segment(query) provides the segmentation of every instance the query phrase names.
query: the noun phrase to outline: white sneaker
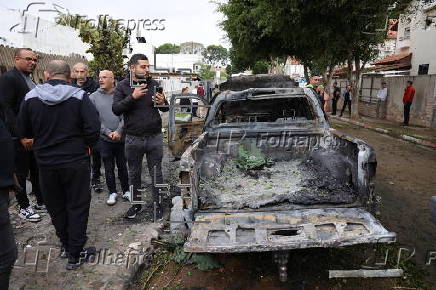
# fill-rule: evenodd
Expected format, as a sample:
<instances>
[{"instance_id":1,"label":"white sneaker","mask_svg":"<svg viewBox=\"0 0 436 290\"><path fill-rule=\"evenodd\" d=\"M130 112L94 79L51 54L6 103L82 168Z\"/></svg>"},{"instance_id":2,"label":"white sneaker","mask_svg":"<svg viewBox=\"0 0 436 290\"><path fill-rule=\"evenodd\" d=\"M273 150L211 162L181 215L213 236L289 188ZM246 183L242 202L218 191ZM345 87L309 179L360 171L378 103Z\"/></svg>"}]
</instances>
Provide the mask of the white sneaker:
<instances>
[{"instance_id":1,"label":"white sneaker","mask_svg":"<svg viewBox=\"0 0 436 290\"><path fill-rule=\"evenodd\" d=\"M38 212L46 212L47 210L45 205L44 204L40 205L39 204L35 204L34 207L35 211Z\"/></svg>"},{"instance_id":2,"label":"white sneaker","mask_svg":"<svg viewBox=\"0 0 436 290\"><path fill-rule=\"evenodd\" d=\"M114 205L116 203L118 194L116 193L111 193L109 196L109 197L106 203L108 204L106 205Z\"/></svg>"},{"instance_id":3,"label":"white sneaker","mask_svg":"<svg viewBox=\"0 0 436 290\"><path fill-rule=\"evenodd\" d=\"M24 209L20 209L18 216L23 219L27 220L31 222L37 222L41 221L41 216L33 211L32 207L29 206L28 208Z\"/></svg>"},{"instance_id":4,"label":"white sneaker","mask_svg":"<svg viewBox=\"0 0 436 290\"><path fill-rule=\"evenodd\" d=\"M123 200L126 201L130 201L130 193L131 192L127 191L122 195Z\"/></svg>"}]
</instances>

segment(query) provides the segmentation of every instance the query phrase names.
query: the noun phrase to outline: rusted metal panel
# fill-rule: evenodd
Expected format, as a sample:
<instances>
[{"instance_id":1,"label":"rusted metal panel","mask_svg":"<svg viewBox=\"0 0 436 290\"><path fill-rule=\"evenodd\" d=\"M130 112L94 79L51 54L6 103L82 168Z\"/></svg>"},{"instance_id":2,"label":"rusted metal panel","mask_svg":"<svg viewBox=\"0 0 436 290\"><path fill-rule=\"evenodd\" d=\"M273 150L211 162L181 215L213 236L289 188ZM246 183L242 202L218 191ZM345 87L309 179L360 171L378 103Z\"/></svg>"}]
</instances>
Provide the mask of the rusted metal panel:
<instances>
[{"instance_id":1,"label":"rusted metal panel","mask_svg":"<svg viewBox=\"0 0 436 290\"><path fill-rule=\"evenodd\" d=\"M200 222L193 225L191 234L184 246L184 250L188 252L201 252L220 253L266 251L279 251L295 249L319 247L335 247L366 243L386 243L395 242L396 234L388 231L369 213L361 208L323 208L321 209L303 209L291 211L265 212L250 213L244 212L230 214L212 213L203 213L195 215L195 221Z\"/></svg>"}]
</instances>

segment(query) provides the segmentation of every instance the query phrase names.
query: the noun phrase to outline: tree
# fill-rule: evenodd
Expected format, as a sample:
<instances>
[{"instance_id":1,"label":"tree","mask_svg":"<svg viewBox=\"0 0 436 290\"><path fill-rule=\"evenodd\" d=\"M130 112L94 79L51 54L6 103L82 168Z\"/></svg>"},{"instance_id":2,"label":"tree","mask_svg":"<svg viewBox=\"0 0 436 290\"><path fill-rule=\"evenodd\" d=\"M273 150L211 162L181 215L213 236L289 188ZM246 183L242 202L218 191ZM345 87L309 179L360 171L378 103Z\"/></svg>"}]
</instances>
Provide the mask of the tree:
<instances>
[{"instance_id":1,"label":"tree","mask_svg":"<svg viewBox=\"0 0 436 290\"><path fill-rule=\"evenodd\" d=\"M228 54L228 50L222 46L220 45L209 45L202 53L205 63L212 65L216 67L220 66L224 66L227 64L229 55Z\"/></svg>"},{"instance_id":2,"label":"tree","mask_svg":"<svg viewBox=\"0 0 436 290\"><path fill-rule=\"evenodd\" d=\"M92 54L94 58L89 63L89 68L92 75L95 76L102 70L111 70L117 78L123 76L123 60L122 51L126 46L129 40L130 32L122 30L117 21L106 16L102 17L99 17L97 26L93 24L90 20L78 15L72 15L60 13L56 20L56 24L72 27L80 31L79 35L83 42L91 44L87 52Z\"/></svg>"},{"instance_id":3,"label":"tree","mask_svg":"<svg viewBox=\"0 0 436 290\"><path fill-rule=\"evenodd\" d=\"M167 43L165 43L156 48L156 53L159 54L179 54L180 52L180 46L175 44Z\"/></svg>"},{"instance_id":4,"label":"tree","mask_svg":"<svg viewBox=\"0 0 436 290\"><path fill-rule=\"evenodd\" d=\"M268 73L269 63L266 61L258 61L253 65L252 70L253 74L266 74Z\"/></svg>"},{"instance_id":5,"label":"tree","mask_svg":"<svg viewBox=\"0 0 436 290\"><path fill-rule=\"evenodd\" d=\"M215 75L215 71L212 71L211 68L212 68L211 65L203 64L201 64L201 68L200 70L199 77L203 80L210 80L214 79Z\"/></svg>"},{"instance_id":6,"label":"tree","mask_svg":"<svg viewBox=\"0 0 436 290\"><path fill-rule=\"evenodd\" d=\"M200 54L202 53L204 49L204 45L200 43L194 42L190 41L192 42L185 42L180 44L180 53L185 54Z\"/></svg>"},{"instance_id":7,"label":"tree","mask_svg":"<svg viewBox=\"0 0 436 290\"><path fill-rule=\"evenodd\" d=\"M354 88L353 95L357 96L361 68L361 64L371 60L377 50L377 45L382 42L386 31L378 28L383 28L387 18L391 13L389 7L405 7L405 3L411 0L373 0L361 1L347 0L337 1L325 0L311 1L289 0L258 0L254 1L240 0L230 0L218 8L226 17L221 25L240 59L269 59L290 56L300 60L307 70L332 71L335 65L346 62L350 69L348 77ZM353 117L358 116L358 98L353 98ZM351 70L354 65L356 69L356 74L352 75Z\"/></svg>"}]
</instances>

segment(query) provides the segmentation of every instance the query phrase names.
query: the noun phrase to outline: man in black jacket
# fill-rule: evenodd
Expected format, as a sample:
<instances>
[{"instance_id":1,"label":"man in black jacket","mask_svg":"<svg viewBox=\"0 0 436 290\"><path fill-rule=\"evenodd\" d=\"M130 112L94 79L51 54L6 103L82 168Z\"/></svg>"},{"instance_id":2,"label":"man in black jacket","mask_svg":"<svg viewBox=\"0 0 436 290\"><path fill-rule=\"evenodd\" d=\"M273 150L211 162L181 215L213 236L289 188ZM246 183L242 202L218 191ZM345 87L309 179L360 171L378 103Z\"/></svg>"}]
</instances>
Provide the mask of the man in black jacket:
<instances>
[{"instance_id":1,"label":"man in black jacket","mask_svg":"<svg viewBox=\"0 0 436 290\"><path fill-rule=\"evenodd\" d=\"M130 78L128 77L120 82L115 89L112 109L115 115L124 115L125 149L128 164L129 180L134 189L132 193L134 196L138 196L137 190L141 188L141 183L142 161L145 153L146 156L148 169L153 183L153 198L156 209L157 219L162 218L161 199L158 189L154 185L163 183L163 179L161 165L163 154L162 121L158 110L169 111L169 107L154 107L154 101L159 105L168 104L164 94L155 92L158 85L159 84L148 76L149 70L149 62L147 57L142 54L136 54L131 57L129 62L133 83L137 84L140 79L146 79L150 80L143 84L144 88L132 88L130 85ZM142 209L142 205L134 205L127 211L126 218L134 218Z\"/></svg>"},{"instance_id":2,"label":"man in black jacket","mask_svg":"<svg viewBox=\"0 0 436 290\"><path fill-rule=\"evenodd\" d=\"M14 141L15 155L15 171L21 188L16 194L17 201L20 207L19 216L20 217L29 221L36 222L40 221L41 217L36 213L30 205L26 190L26 178L30 170L30 178L32 185L32 189L35 195L37 202L35 206L35 210L45 210L45 208L40 190L37 166L32 149L33 139L24 138L17 128L16 123L16 119L22 102L27 92L32 89L35 85L30 76L34 70L38 61L36 53L27 48L21 48L16 50L14 58L15 60L15 68L3 74L0 78L0 111L3 111L6 125L9 129Z\"/></svg>"},{"instance_id":3,"label":"man in black jacket","mask_svg":"<svg viewBox=\"0 0 436 290\"><path fill-rule=\"evenodd\" d=\"M79 87L90 95L96 91L99 87L98 83L93 80L93 78L89 77L89 70L87 65L83 63L79 62L74 65L72 74L73 78L72 82L75 86ZM91 183L94 191L99 192L103 190L102 185L100 180L101 174L101 157L99 148L96 146L92 148L91 154L92 178Z\"/></svg>"},{"instance_id":4,"label":"man in black jacket","mask_svg":"<svg viewBox=\"0 0 436 290\"><path fill-rule=\"evenodd\" d=\"M10 134L3 121L4 116L0 112L0 165L0 238L0 289L8 289L10 275L17 256L17 249L14 238L12 228L10 222L8 209L9 207L9 192L12 188L14 184L13 171L14 173L14 145Z\"/></svg>"},{"instance_id":5,"label":"man in black jacket","mask_svg":"<svg viewBox=\"0 0 436 290\"><path fill-rule=\"evenodd\" d=\"M332 115L334 115L335 117L337 110L337 103L340 97L341 90L340 89L337 85L337 82L335 82L334 81L333 86L332 109Z\"/></svg>"},{"instance_id":6,"label":"man in black jacket","mask_svg":"<svg viewBox=\"0 0 436 290\"><path fill-rule=\"evenodd\" d=\"M85 262L90 252L95 252L95 248L82 249L87 239L86 232L91 198L90 191L90 180L88 148L96 143L99 137L100 125L98 114L95 108L84 91L69 84L70 68L63 60L54 60L49 63L45 76L47 83L37 86L27 94L21 108L18 119L18 126L25 137L34 138L34 151L39 166L41 186L45 202L57 235L60 239L64 252L69 252L67 266L68 270L76 269L81 263Z\"/></svg>"}]
</instances>

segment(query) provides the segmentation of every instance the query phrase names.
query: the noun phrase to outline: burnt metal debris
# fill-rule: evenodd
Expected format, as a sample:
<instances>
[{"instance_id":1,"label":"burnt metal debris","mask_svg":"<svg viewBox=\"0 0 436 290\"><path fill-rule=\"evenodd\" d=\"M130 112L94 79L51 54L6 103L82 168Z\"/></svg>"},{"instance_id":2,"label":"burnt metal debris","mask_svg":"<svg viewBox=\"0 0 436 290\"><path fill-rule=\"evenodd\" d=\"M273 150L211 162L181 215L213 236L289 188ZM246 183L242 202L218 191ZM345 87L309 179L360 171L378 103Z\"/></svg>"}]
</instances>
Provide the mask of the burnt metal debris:
<instances>
[{"instance_id":1,"label":"burnt metal debris","mask_svg":"<svg viewBox=\"0 0 436 290\"><path fill-rule=\"evenodd\" d=\"M179 198L173 200L172 216L179 222L188 221L187 225L173 227L174 233L183 230L188 237L183 249L190 252L231 253L239 252L268 251L278 252L276 256L281 280L286 280L287 250L315 247L334 247L366 243L390 243L395 241L396 235L383 227L372 214L379 198L374 190L374 177L377 163L374 150L365 142L339 132L331 128L312 90L295 87L291 80L282 80L280 86L272 80L265 81L265 77L249 77L231 81L222 87L240 91L224 91L214 99L204 122L203 130L192 143L187 145L180 162L180 182L183 186ZM253 170L242 170L236 166L241 146L251 154L260 154L274 163ZM169 120L174 126L176 117L170 112Z\"/></svg>"}]
</instances>

